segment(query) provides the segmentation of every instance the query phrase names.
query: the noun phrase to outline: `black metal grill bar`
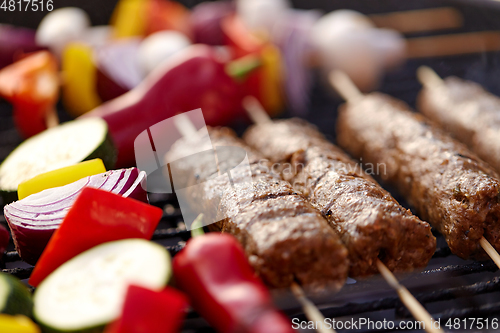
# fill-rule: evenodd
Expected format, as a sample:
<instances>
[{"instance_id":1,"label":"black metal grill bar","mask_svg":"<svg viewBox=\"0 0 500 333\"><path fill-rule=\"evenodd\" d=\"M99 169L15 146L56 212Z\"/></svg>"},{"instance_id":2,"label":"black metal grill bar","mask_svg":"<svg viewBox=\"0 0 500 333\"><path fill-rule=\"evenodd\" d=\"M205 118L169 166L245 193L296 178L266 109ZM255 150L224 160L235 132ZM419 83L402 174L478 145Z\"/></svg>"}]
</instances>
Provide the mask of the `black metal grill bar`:
<instances>
[{"instance_id":1,"label":"black metal grill bar","mask_svg":"<svg viewBox=\"0 0 500 333\"><path fill-rule=\"evenodd\" d=\"M389 297L378 300L362 303L350 303L337 307L332 307L320 310L326 318L337 318L365 313L402 308L397 312L399 317L411 318L411 314L402 304L398 297ZM458 299L458 298L500 291L500 277L495 277L492 281L476 283L469 285L429 292L415 295L418 301L425 305L426 303ZM449 309L440 313L433 313L434 319L465 318L469 318L479 316L488 316L500 312L500 302L498 303L491 303L475 307ZM293 318L297 318L302 321L308 320L300 308L287 311Z\"/></svg>"},{"instance_id":2,"label":"black metal grill bar","mask_svg":"<svg viewBox=\"0 0 500 333\"><path fill-rule=\"evenodd\" d=\"M20 279L28 279L33 270L32 266L28 267L24 267L8 268L0 270L4 273L7 273L12 275ZM179 251L181 251L184 246L184 242L180 242L180 243L170 246L165 246L166 250L169 251L169 252L171 256L175 256ZM9 252L7 253L7 257L14 257L18 256L17 252L13 251L15 252Z\"/></svg>"},{"instance_id":3,"label":"black metal grill bar","mask_svg":"<svg viewBox=\"0 0 500 333\"><path fill-rule=\"evenodd\" d=\"M451 251L448 246L443 248L437 248L432 258L439 258L448 257L450 254L451 256Z\"/></svg>"},{"instance_id":4,"label":"black metal grill bar","mask_svg":"<svg viewBox=\"0 0 500 333\"><path fill-rule=\"evenodd\" d=\"M435 269L426 270L419 274L425 276L434 277L439 274L447 275L445 276L450 277L454 277L472 274L484 272L496 272L499 268L491 261L484 262L474 262L469 264L459 265L451 265L445 266ZM423 278L421 276L416 278Z\"/></svg>"},{"instance_id":5,"label":"black metal grill bar","mask_svg":"<svg viewBox=\"0 0 500 333\"><path fill-rule=\"evenodd\" d=\"M171 228L167 228L169 229L164 229L156 230L153 235L152 240L156 240L169 239L179 237L184 240L189 239L189 231L184 231L186 230L181 231ZM21 259L17 251L9 251L4 253L3 260L5 263L9 262L13 262L20 261Z\"/></svg>"},{"instance_id":6,"label":"black metal grill bar","mask_svg":"<svg viewBox=\"0 0 500 333\"><path fill-rule=\"evenodd\" d=\"M500 277L494 277L491 281L481 282L475 283L470 285L455 287L450 288L431 292L423 294L418 294L414 296L422 303L426 303L431 302L448 300L453 299L457 297L457 295L464 296L476 295L480 294L493 292L500 291Z\"/></svg>"},{"instance_id":7,"label":"black metal grill bar","mask_svg":"<svg viewBox=\"0 0 500 333\"><path fill-rule=\"evenodd\" d=\"M6 262L11 262L20 261L21 259L17 251L9 251L4 254L3 261Z\"/></svg>"},{"instance_id":8,"label":"black metal grill bar","mask_svg":"<svg viewBox=\"0 0 500 333\"><path fill-rule=\"evenodd\" d=\"M438 319L439 318L443 319L456 318L469 318L480 317L484 318L493 315L497 315L500 311L500 302L496 302L494 303L490 303L486 304L476 307L470 307L458 309L452 309L444 311L440 313L434 314L434 318Z\"/></svg>"},{"instance_id":9,"label":"black metal grill bar","mask_svg":"<svg viewBox=\"0 0 500 333\"><path fill-rule=\"evenodd\" d=\"M17 268L6 269L2 269L2 272L10 274L20 279L25 279L29 278L33 270L33 267L22 268L20 267L15 267Z\"/></svg>"},{"instance_id":10,"label":"black metal grill bar","mask_svg":"<svg viewBox=\"0 0 500 333\"><path fill-rule=\"evenodd\" d=\"M186 230L180 230L176 228L169 228L167 229L160 229L155 231L152 238L154 240L166 239L178 237L182 238L183 240L187 240L190 236L190 232Z\"/></svg>"}]
</instances>

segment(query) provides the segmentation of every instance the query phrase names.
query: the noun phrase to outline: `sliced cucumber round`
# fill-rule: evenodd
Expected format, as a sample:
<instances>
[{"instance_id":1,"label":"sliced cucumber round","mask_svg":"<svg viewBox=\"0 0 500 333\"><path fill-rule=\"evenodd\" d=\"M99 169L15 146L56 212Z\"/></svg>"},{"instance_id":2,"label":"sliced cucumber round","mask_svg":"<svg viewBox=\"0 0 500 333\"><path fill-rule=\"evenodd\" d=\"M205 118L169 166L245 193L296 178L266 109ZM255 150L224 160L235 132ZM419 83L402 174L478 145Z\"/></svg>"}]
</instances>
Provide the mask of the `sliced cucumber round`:
<instances>
[{"instance_id":1,"label":"sliced cucumber round","mask_svg":"<svg viewBox=\"0 0 500 333\"><path fill-rule=\"evenodd\" d=\"M0 273L0 313L12 315L23 315L31 317L32 313L33 305L31 294L27 287L20 281L11 275L4 273Z\"/></svg>"},{"instance_id":2,"label":"sliced cucumber round","mask_svg":"<svg viewBox=\"0 0 500 333\"><path fill-rule=\"evenodd\" d=\"M49 129L24 141L10 154L0 166L0 194L4 199L4 205L17 199L17 188L20 183L43 173L78 163L82 161L97 158L101 158L108 170L113 168L116 161L117 153L109 135L107 123L99 118L88 118L71 121Z\"/></svg>"},{"instance_id":3,"label":"sliced cucumber round","mask_svg":"<svg viewBox=\"0 0 500 333\"><path fill-rule=\"evenodd\" d=\"M141 239L128 239L103 244L93 248L75 257L61 266L45 279L36 290L34 297L34 316L38 323L48 332L97 332L105 325L116 319L120 314L128 285L133 284L156 290L162 289L169 281L171 274L171 262L169 254L165 248L153 242Z\"/></svg>"}]
</instances>

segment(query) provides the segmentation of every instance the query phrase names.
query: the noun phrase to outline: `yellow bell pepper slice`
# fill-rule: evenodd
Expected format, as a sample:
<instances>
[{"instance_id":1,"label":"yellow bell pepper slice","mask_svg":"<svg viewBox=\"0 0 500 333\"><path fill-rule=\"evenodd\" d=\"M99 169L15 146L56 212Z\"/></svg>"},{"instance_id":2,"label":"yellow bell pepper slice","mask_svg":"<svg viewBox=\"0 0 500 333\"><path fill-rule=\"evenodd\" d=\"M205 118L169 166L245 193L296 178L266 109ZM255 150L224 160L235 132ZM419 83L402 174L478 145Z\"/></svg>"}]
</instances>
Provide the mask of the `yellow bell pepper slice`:
<instances>
[{"instance_id":1,"label":"yellow bell pepper slice","mask_svg":"<svg viewBox=\"0 0 500 333\"><path fill-rule=\"evenodd\" d=\"M110 24L114 27L114 38L124 38L138 36L142 36L145 34L146 26L146 12L149 5L149 0L120 0L113 11Z\"/></svg>"},{"instance_id":2,"label":"yellow bell pepper slice","mask_svg":"<svg viewBox=\"0 0 500 333\"><path fill-rule=\"evenodd\" d=\"M283 85L283 78L282 57L278 48L271 44L267 44L261 51L261 60L262 66L261 66L263 81L262 79L261 90L262 102L263 106L272 117L278 114L283 110L285 102L282 89Z\"/></svg>"},{"instance_id":3,"label":"yellow bell pepper slice","mask_svg":"<svg viewBox=\"0 0 500 333\"><path fill-rule=\"evenodd\" d=\"M63 186L76 181L85 177L94 175L106 172L106 170L102 160L98 158L92 160L86 161L70 166L58 169L41 174L24 182L19 184L18 189L18 198L20 200L32 194L38 193L46 189Z\"/></svg>"},{"instance_id":4,"label":"yellow bell pepper slice","mask_svg":"<svg viewBox=\"0 0 500 333\"><path fill-rule=\"evenodd\" d=\"M0 332L11 333L39 333L41 332L38 326L32 322L29 318L21 315L11 316L13 315L0 314Z\"/></svg>"},{"instance_id":5,"label":"yellow bell pepper slice","mask_svg":"<svg viewBox=\"0 0 500 333\"><path fill-rule=\"evenodd\" d=\"M97 91L97 70L93 60L93 49L89 46L83 43L74 42L67 45L64 50L62 56L62 67L64 82L62 89L62 97L65 108L72 116L77 117L93 109L102 103Z\"/></svg>"}]
</instances>

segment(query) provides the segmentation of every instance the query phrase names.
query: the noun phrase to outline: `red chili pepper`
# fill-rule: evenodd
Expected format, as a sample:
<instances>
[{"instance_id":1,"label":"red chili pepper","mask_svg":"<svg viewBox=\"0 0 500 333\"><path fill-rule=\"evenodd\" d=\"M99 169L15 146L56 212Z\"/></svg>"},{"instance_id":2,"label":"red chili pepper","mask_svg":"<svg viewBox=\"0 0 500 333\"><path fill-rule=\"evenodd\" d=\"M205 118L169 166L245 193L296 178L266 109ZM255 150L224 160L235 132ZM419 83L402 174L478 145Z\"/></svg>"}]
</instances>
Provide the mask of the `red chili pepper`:
<instances>
[{"instance_id":1,"label":"red chili pepper","mask_svg":"<svg viewBox=\"0 0 500 333\"><path fill-rule=\"evenodd\" d=\"M190 239L183 250L174 257L173 269L176 285L190 297L191 304L198 313L205 318L210 325L220 332L237 332L268 333L293 332L290 322L283 314L274 308L269 292L260 279L256 276L247 259L241 246L235 238L227 234L212 233Z\"/></svg>"},{"instance_id":2,"label":"red chili pepper","mask_svg":"<svg viewBox=\"0 0 500 333\"><path fill-rule=\"evenodd\" d=\"M135 165L134 140L139 134L151 126L176 114L201 108L207 125L224 125L236 117L241 109L241 102L245 94L240 81L232 78L226 69L227 65L231 64L215 48L204 45L193 45L182 51L170 59L169 66L164 66L147 77L144 82L127 93L98 107L82 116L85 117L99 116L106 120L113 140L118 149L117 167Z\"/></svg>"},{"instance_id":3,"label":"red chili pepper","mask_svg":"<svg viewBox=\"0 0 500 333\"><path fill-rule=\"evenodd\" d=\"M168 287L162 291L155 291L138 286L130 285L128 289L122 311L121 317L115 322L111 324L106 328L105 333L172 333L179 332L183 321L188 303L185 294Z\"/></svg>"},{"instance_id":4,"label":"red chili pepper","mask_svg":"<svg viewBox=\"0 0 500 333\"><path fill-rule=\"evenodd\" d=\"M87 187L79 195L58 229L54 233L37 263L31 275L29 282L32 286L36 286L52 272L65 262L77 255L93 247L106 242L130 238L137 238L150 239L162 215L162 209L106 191Z\"/></svg>"},{"instance_id":5,"label":"red chili pepper","mask_svg":"<svg viewBox=\"0 0 500 333\"><path fill-rule=\"evenodd\" d=\"M57 62L55 57L47 51L40 51L29 55L22 59L4 68L0 72L0 95L14 105L14 120L18 129L25 138L35 135L47 128L46 118L49 113L54 112L54 107L57 102L59 94L59 82L57 70Z\"/></svg>"}]
</instances>

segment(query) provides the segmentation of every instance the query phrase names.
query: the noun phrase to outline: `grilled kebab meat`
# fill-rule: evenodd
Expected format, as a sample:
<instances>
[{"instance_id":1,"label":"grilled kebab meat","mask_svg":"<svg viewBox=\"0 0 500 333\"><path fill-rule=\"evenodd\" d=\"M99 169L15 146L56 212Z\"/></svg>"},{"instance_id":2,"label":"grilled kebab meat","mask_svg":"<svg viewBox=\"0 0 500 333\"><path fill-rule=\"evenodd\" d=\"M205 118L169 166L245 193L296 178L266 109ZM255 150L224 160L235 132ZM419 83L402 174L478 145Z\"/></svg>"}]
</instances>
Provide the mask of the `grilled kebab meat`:
<instances>
[{"instance_id":1,"label":"grilled kebab meat","mask_svg":"<svg viewBox=\"0 0 500 333\"><path fill-rule=\"evenodd\" d=\"M386 191L382 188L339 148L327 141L315 127L299 119L289 119L254 125L244 135L245 141L273 162L280 163L282 176L294 183L295 189L304 193L314 207L320 211L339 234L349 253L350 265L350 277L362 276L378 272L375 259L380 258L390 270L399 271L426 266L435 251L436 243L429 224L420 220L408 210L404 208Z\"/></svg>"},{"instance_id":2,"label":"grilled kebab meat","mask_svg":"<svg viewBox=\"0 0 500 333\"><path fill-rule=\"evenodd\" d=\"M383 181L395 186L414 208L422 218L430 222L445 238L452 252L462 258L481 257L485 255L478 241L484 236L496 249L500 249L500 230L498 222L500 215L500 185L496 172L463 145L450 137L420 114L413 113L406 104L389 96L374 92L355 103L347 103L341 107L337 127L337 138L339 145L356 157L362 157L364 162L385 164L387 173L379 175Z\"/></svg>"},{"instance_id":3,"label":"grilled kebab meat","mask_svg":"<svg viewBox=\"0 0 500 333\"><path fill-rule=\"evenodd\" d=\"M311 290L327 287L338 289L345 281L348 271L347 251L336 234L321 215L299 194L293 189L289 183L268 172L260 154L251 149L238 139L232 130L226 128L216 129L210 128L209 133L212 145L218 150L226 146L240 147L246 150L252 174L252 182L243 181L246 169L238 167L231 169L231 181L218 176L220 170L227 170L226 165L231 165L231 156L219 161L215 168L211 167L200 158L192 159L190 163L182 163L182 168L191 172L193 177L188 181L192 185L202 185L190 194L191 205L202 205L208 211L213 211L213 205L218 206L225 218L217 223L222 232L227 232L235 236L241 243L251 264L265 283L273 287L288 287L295 281ZM197 144L181 138L172 147L167 157L171 162L178 156L183 156ZM212 220L218 216L210 216Z\"/></svg>"},{"instance_id":4,"label":"grilled kebab meat","mask_svg":"<svg viewBox=\"0 0 500 333\"><path fill-rule=\"evenodd\" d=\"M482 159L490 164L500 173L500 98L489 93L477 83L460 79L456 77L449 77L443 81L443 84L430 87L424 87L419 95L418 106L419 111L432 120L456 139L464 143Z\"/></svg>"}]
</instances>

